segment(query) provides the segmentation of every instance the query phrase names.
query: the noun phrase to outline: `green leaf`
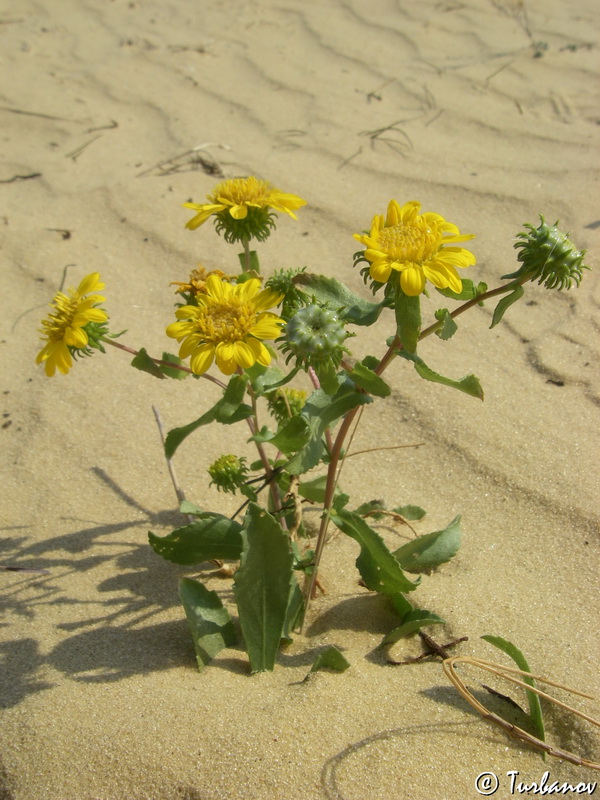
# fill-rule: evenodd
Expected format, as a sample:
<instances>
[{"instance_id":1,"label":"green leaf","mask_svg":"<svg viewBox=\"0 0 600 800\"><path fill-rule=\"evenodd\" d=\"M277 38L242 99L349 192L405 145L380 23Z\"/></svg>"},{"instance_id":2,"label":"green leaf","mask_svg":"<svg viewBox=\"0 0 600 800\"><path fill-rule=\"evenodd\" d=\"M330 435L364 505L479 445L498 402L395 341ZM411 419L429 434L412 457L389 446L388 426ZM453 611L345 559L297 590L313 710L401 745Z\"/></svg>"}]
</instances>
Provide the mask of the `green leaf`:
<instances>
[{"instance_id":1,"label":"green leaf","mask_svg":"<svg viewBox=\"0 0 600 800\"><path fill-rule=\"evenodd\" d=\"M197 581L187 578L182 578L179 582L179 595L184 608L194 643L199 671L202 671L212 658L225 648L237 644L237 638L231 618L215 591L210 591L202 584Z\"/></svg>"},{"instance_id":2,"label":"green leaf","mask_svg":"<svg viewBox=\"0 0 600 800\"><path fill-rule=\"evenodd\" d=\"M282 369L276 366L264 366L256 362L254 366L246 369L245 372L249 379L256 395L260 396L271 390L271 384L277 383L285 378L285 374Z\"/></svg>"},{"instance_id":3,"label":"green leaf","mask_svg":"<svg viewBox=\"0 0 600 800\"><path fill-rule=\"evenodd\" d=\"M489 329L494 327L499 323L510 306L519 300L524 294L524 288L519 284L511 293L505 296L500 300L495 309L493 315L493 319Z\"/></svg>"},{"instance_id":4,"label":"green leaf","mask_svg":"<svg viewBox=\"0 0 600 800\"><path fill-rule=\"evenodd\" d=\"M154 360L150 357L145 349L141 348L138 353L133 359L131 363L132 366L157 378L164 380L165 376L160 366L156 364Z\"/></svg>"},{"instance_id":5,"label":"green leaf","mask_svg":"<svg viewBox=\"0 0 600 800\"><path fill-rule=\"evenodd\" d=\"M173 531L165 537L159 537L149 531L149 542L154 551L167 560L182 565L192 565L215 559L236 560L240 558L242 547L241 525L225 516L204 512L200 519Z\"/></svg>"},{"instance_id":6,"label":"green leaf","mask_svg":"<svg viewBox=\"0 0 600 800\"><path fill-rule=\"evenodd\" d=\"M419 609L414 609L407 613L404 617L401 625L394 629L383 638L381 645L389 645L393 644L399 640L417 632L426 626L436 624L443 624L445 621L433 612Z\"/></svg>"},{"instance_id":7,"label":"green leaf","mask_svg":"<svg viewBox=\"0 0 600 800\"><path fill-rule=\"evenodd\" d=\"M326 475L322 475L307 481L300 482L298 486L298 494L302 497L314 503L323 504L325 500L325 496L327 479ZM341 491L338 486L335 486L333 508L341 508L349 502L349 496Z\"/></svg>"},{"instance_id":8,"label":"green leaf","mask_svg":"<svg viewBox=\"0 0 600 800\"><path fill-rule=\"evenodd\" d=\"M516 664L518 668L527 672L531 671L527 661L524 655L520 649L512 643L504 638L491 635L483 635L481 638L501 650L511 658ZM545 741L545 734L542 710L539 696L533 692L526 690L529 707L530 716L536 735L541 741ZM524 682L534 687L535 683L533 679L525 676L521 676Z\"/></svg>"},{"instance_id":9,"label":"green leaf","mask_svg":"<svg viewBox=\"0 0 600 800\"><path fill-rule=\"evenodd\" d=\"M184 500L180 503L179 510L182 514L187 514L197 516L199 516L205 513L200 507L188 500Z\"/></svg>"},{"instance_id":10,"label":"green leaf","mask_svg":"<svg viewBox=\"0 0 600 800\"><path fill-rule=\"evenodd\" d=\"M327 361L314 367L322 390L331 396L335 394L339 387L336 368L334 366L330 361Z\"/></svg>"},{"instance_id":11,"label":"green leaf","mask_svg":"<svg viewBox=\"0 0 600 800\"><path fill-rule=\"evenodd\" d=\"M248 377L239 375L233 375L224 391L222 398L210 409L198 419L188 425L173 429L168 433L165 442L165 453L167 458L172 458L180 444L192 433L200 427L215 421L224 424L233 424L252 415L252 408L242 402L245 394Z\"/></svg>"},{"instance_id":12,"label":"green leaf","mask_svg":"<svg viewBox=\"0 0 600 800\"><path fill-rule=\"evenodd\" d=\"M182 370L162 365L161 368L163 374L168 377L179 380L183 380L189 376L189 372ZM177 365L183 365L186 363L177 356L166 352L163 352L162 360Z\"/></svg>"},{"instance_id":13,"label":"green leaf","mask_svg":"<svg viewBox=\"0 0 600 800\"><path fill-rule=\"evenodd\" d=\"M372 395L383 398L389 396L391 392L390 386L380 377L363 363L358 362L349 374L349 378L357 385L365 391Z\"/></svg>"},{"instance_id":14,"label":"green leaf","mask_svg":"<svg viewBox=\"0 0 600 800\"><path fill-rule=\"evenodd\" d=\"M442 326L434 332L441 340L447 340L451 338L458 329L457 324L451 316L449 310L445 308L440 308L435 313L435 317L437 320L442 322Z\"/></svg>"},{"instance_id":15,"label":"green leaf","mask_svg":"<svg viewBox=\"0 0 600 800\"><path fill-rule=\"evenodd\" d=\"M413 361L416 371L422 378L431 382L439 383L456 389L476 398L484 400L484 393L478 378L474 375L470 374L459 380L454 380L443 376L433 371L425 364L421 358L413 354L401 350L396 353L405 359Z\"/></svg>"},{"instance_id":16,"label":"green leaf","mask_svg":"<svg viewBox=\"0 0 600 800\"><path fill-rule=\"evenodd\" d=\"M309 678L311 674L319 670L326 669L331 669L339 672L343 672L349 668L350 664L340 650L334 646L329 646L318 655L305 679L305 681Z\"/></svg>"},{"instance_id":17,"label":"green leaf","mask_svg":"<svg viewBox=\"0 0 600 800\"><path fill-rule=\"evenodd\" d=\"M311 273L300 273L294 277L293 281L295 285L299 286L310 295L314 296L316 300L322 303L328 303L334 309L344 308L342 314L345 320L357 325L368 326L373 324L378 318L384 307L384 303L373 303L363 299L352 292L335 278L331 278Z\"/></svg>"},{"instance_id":18,"label":"green leaf","mask_svg":"<svg viewBox=\"0 0 600 800\"><path fill-rule=\"evenodd\" d=\"M402 621L407 614L409 614L413 609L413 607L409 600L402 594L392 594L390 598L396 612L399 616Z\"/></svg>"},{"instance_id":19,"label":"green leaf","mask_svg":"<svg viewBox=\"0 0 600 800\"><path fill-rule=\"evenodd\" d=\"M399 286L396 289L395 312L398 337L405 352L410 353L415 353L417 348L421 327L420 296L406 296Z\"/></svg>"},{"instance_id":20,"label":"green leaf","mask_svg":"<svg viewBox=\"0 0 600 800\"><path fill-rule=\"evenodd\" d=\"M308 441L290 461L286 466L287 472L297 475L303 474L318 464L324 452L324 446L322 440L325 430L354 407L372 402L371 397L344 383L340 387L333 398L320 389L314 391L307 400L300 417L307 421L310 431L310 437Z\"/></svg>"},{"instance_id":21,"label":"green leaf","mask_svg":"<svg viewBox=\"0 0 600 800\"><path fill-rule=\"evenodd\" d=\"M383 512L387 510L383 500L373 499L374 500L364 502L354 510L354 513L362 517L368 517L375 520L379 520L387 516Z\"/></svg>"},{"instance_id":22,"label":"green leaf","mask_svg":"<svg viewBox=\"0 0 600 800\"><path fill-rule=\"evenodd\" d=\"M412 573L430 570L450 560L457 552L460 547L461 537L460 514L445 529L420 536L410 541L392 553L404 569Z\"/></svg>"},{"instance_id":23,"label":"green leaf","mask_svg":"<svg viewBox=\"0 0 600 800\"><path fill-rule=\"evenodd\" d=\"M271 515L255 503L250 503L246 514L242 533L243 545L240 566L235 575L234 592L238 607L239 617L252 672L272 670L284 631L293 577L293 555L290 548L289 537Z\"/></svg>"},{"instance_id":24,"label":"green leaf","mask_svg":"<svg viewBox=\"0 0 600 800\"><path fill-rule=\"evenodd\" d=\"M388 549L383 540L361 517L354 513L345 509L331 513L331 520L339 529L359 543L361 552L356 561L356 565L367 588L385 594L391 595L413 591L420 583L420 577L414 583L405 575L398 561Z\"/></svg>"},{"instance_id":25,"label":"green leaf","mask_svg":"<svg viewBox=\"0 0 600 800\"><path fill-rule=\"evenodd\" d=\"M247 269L246 260L246 253L244 252L238 254L238 259L239 259L242 271L241 280L239 278L237 283L242 283L251 278L260 276L260 266L258 256L256 250L251 250L249 253L249 266ZM255 274L249 275L245 278L244 277L249 271Z\"/></svg>"},{"instance_id":26,"label":"green leaf","mask_svg":"<svg viewBox=\"0 0 600 800\"><path fill-rule=\"evenodd\" d=\"M294 629L302 625L305 609L304 596L297 581L295 572L291 578L290 593L288 599L288 603L285 620L282 632L282 639L287 643L291 643L292 639L291 634Z\"/></svg>"},{"instance_id":27,"label":"green leaf","mask_svg":"<svg viewBox=\"0 0 600 800\"><path fill-rule=\"evenodd\" d=\"M476 285L469 279L462 279L462 290L460 293L456 293L449 289L437 289L437 291L445 297L457 300L468 301L476 298L487 291L487 284L481 282Z\"/></svg>"},{"instance_id":28,"label":"green leaf","mask_svg":"<svg viewBox=\"0 0 600 800\"><path fill-rule=\"evenodd\" d=\"M290 418L276 434L266 428L261 429L261 431L249 438L249 441L254 441L258 443L267 443L271 444L283 452L290 455L302 448L310 439L311 435L311 431L307 421L303 416L300 415Z\"/></svg>"},{"instance_id":29,"label":"green leaf","mask_svg":"<svg viewBox=\"0 0 600 800\"><path fill-rule=\"evenodd\" d=\"M391 509L408 521L417 521L421 519L426 515L426 511L421 507L414 505L405 505Z\"/></svg>"}]
</instances>

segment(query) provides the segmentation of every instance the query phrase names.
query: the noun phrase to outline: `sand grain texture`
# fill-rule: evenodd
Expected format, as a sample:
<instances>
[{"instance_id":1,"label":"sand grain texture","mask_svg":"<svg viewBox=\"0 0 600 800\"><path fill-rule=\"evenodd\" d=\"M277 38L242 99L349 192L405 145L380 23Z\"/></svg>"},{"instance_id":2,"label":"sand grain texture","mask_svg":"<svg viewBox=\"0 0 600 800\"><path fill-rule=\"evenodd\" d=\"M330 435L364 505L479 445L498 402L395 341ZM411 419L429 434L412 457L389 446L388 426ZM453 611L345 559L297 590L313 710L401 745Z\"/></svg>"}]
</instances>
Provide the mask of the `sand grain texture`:
<instances>
[{"instance_id":1,"label":"sand grain texture","mask_svg":"<svg viewBox=\"0 0 600 800\"><path fill-rule=\"evenodd\" d=\"M339 536L326 549L322 576L329 593L315 602L306 634L281 655L275 673L251 677L242 650L226 649L200 677L176 589L178 576L195 573L159 560L147 546L147 529L163 535L180 523L151 410L156 403L168 428L193 420L219 396L210 384L160 382L132 369L116 351L78 364L70 375L49 380L34 366L38 326L67 266L67 285L91 271L101 271L114 331L127 328L126 342L161 354L172 313L171 280L183 280L197 262L227 268L235 254L207 226L194 233L184 230L186 199L201 202L218 178L187 154L197 146L225 177L254 174L308 200L297 222L282 218L276 235L260 249L264 271L307 264L345 278L354 291L365 291L352 268L353 233L364 229L391 199L415 199L476 235L474 278L490 283L516 267L512 243L523 222L558 218L597 269L600 232L598 205L598 26L595 0L396 2L389 0L224 0L220 1L1 0L0 11L2 161L0 167L3 530L0 563L48 569L47 576L1 572L3 677L0 686L0 797L7 800L293 800L370 800L378 797L453 800L476 797L475 776L489 770L501 776L497 798L510 797L508 770L518 770L523 780L594 781L594 772L538 756L471 714L434 661L409 667L388 667L376 646L396 622L383 601L357 586L356 543ZM489 306L465 315L452 343L430 337L419 352L431 367L457 378L473 370L485 385L485 403L421 381L402 363L388 370L394 397L369 408L353 446L368 447L383 432L386 443L426 442L424 448L381 453L376 466L359 456L346 465L343 485L357 503L380 496L389 504L418 503L428 510L426 531L438 529L462 512L465 535L459 557L422 582L414 600L448 620L439 638L469 635L460 652L503 659L478 636L489 633L509 638L527 652L533 671L598 694L598 272L588 273L580 290L553 294L534 286L491 332ZM231 513L236 505L205 486L204 470L215 456L236 446L235 430L208 428L176 454L180 480L191 500ZM549 732L558 745L599 760L599 736L589 727L548 709ZM327 643L342 647L352 666L344 675L320 673L301 683L317 653ZM352 341L358 355L380 351L390 320ZM416 654L416 641L397 646L396 657ZM231 598L230 585L213 578L208 584ZM475 690L489 676L472 675Z\"/></svg>"}]
</instances>

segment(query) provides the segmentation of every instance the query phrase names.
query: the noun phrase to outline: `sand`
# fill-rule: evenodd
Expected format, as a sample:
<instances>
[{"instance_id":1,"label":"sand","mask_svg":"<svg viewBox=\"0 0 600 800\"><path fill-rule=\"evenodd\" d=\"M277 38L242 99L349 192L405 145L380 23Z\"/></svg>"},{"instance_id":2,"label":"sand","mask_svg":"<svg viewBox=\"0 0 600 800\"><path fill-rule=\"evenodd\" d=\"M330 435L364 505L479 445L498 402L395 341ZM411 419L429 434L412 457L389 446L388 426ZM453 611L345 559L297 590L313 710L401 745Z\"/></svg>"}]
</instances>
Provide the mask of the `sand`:
<instances>
[{"instance_id":1,"label":"sand","mask_svg":"<svg viewBox=\"0 0 600 800\"><path fill-rule=\"evenodd\" d=\"M254 174L308 200L297 221L282 217L276 235L260 249L263 270L308 265L364 291L352 263L353 239L390 200L416 200L476 235L474 278L492 284L516 266L512 244L523 223L557 219L598 267L598 26L595 0L425 2L264 0L211 3L194 0L24 0L0 3L2 162L0 169L2 260L2 564L45 569L47 574L2 572L1 797L12 800L217 800L225 798L363 800L386 797L434 800L474 798L479 773L497 773L500 799L519 793L515 781L593 782L598 773L536 753L474 715L445 677L439 659L392 667L377 646L396 621L384 601L358 585L356 542L338 534L326 548L321 575L328 592L311 607L308 628L279 658L274 673L251 676L243 649L225 649L200 676L177 591L178 577L199 573L158 559L146 543L148 529L162 536L181 523L151 409L157 404L167 429L191 421L219 397L208 382L161 382L130 368L128 357L116 351L78 363L70 374L49 379L33 363L40 346L37 329L66 269L67 286L92 270L101 272L113 330L129 329L122 341L158 355L169 346L163 329L172 319L172 280L184 280L197 262L228 269L236 255L208 226L191 233L182 202L203 200L219 178ZM435 634L440 641L469 636L452 652L509 662L479 636L501 635L523 648L533 671L598 695L598 273L591 272L579 290L553 294L537 286L490 332L492 305L465 314L451 343L430 336L419 352L430 366L453 377L475 371L487 392L484 402L418 379L408 364L396 363L387 372L394 396L367 409L354 445L425 443L421 447L348 460L342 482L356 504L375 498L421 505L429 511L419 531L437 530L461 512L465 536L458 557L425 579L413 599L448 620ZM175 456L180 482L191 501L231 514L236 502L207 487L207 464L237 442L234 429L213 427L187 442ZM547 707L549 737L557 745L598 761L600 741L594 727ZM324 671L303 682L316 654L331 643L341 647L352 666L342 675ZM352 341L355 354L381 353L390 319ZM418 639L394 647L398 660L420 652ZM472 672L468 681L480 698L489 676ZM230 600L232 583L213 577L206 582ZM408 531L385 529L389 543L406 541ZM572 701L598 717L598 701Z\"/></svg>"}]
</instances>

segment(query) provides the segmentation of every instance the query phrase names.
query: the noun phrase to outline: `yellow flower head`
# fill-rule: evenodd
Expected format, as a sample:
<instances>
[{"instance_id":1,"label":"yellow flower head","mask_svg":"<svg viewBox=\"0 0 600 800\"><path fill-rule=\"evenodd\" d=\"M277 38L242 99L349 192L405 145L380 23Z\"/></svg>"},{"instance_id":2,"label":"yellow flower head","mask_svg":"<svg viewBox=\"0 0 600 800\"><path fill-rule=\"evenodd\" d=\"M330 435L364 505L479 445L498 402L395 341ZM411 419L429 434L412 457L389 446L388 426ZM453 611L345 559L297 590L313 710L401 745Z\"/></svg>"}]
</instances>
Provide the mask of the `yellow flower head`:
<instances>
[{"instance_id":1,"label":"yellow flower head","mask_svg":"<svg viewBox=\"0 0 600 800\"><path fill-rule=\"evenodd\" d=\"M211 274L206 281L206 293L197 296L198 306L186 305L176 310L177 321L166 328L167 335L182 343L178 354L184 359L190 356L190 365L194 373L201 374L207 371L215 359L218 368L226 375L232 375L238 367L249 368L257 362L265 366L271 362L271 354L261 340L278 338L285 320L266 310L280 303L283 295L270 289L260 290L260 280L252 278L240 284L232 285Z\"/></svg>"},{"instance_id":2,"label":"yellow flower head","mask_svg":"<svg viewBox=\"0 0 600 800\"><path fill-rule=\"evenodd\" d=\"M269 235L269 228L274 226L268 209L278 212L285 212L296 220L295 210L305 205L305 201L297 196L281 192L273 187L270 183L253 177L229 179L218 185L212 194L206 196L209 202L205 204L185 203L184 206L198 212L192 219L187 222L186 227L193 230L200 226L212 215L218 216L217 229L229 233L231 241L241 241L245 239L256 238L262 241ZM237 229L234 220L238 223L246 220L246 224L238 224Z\"/></svg>"},{"instance_id":3,"label":"yellow flower head","mask_svg":"<svg viewBox=\"0 0 600 800\"><path fill-rule=\"evenodd\" d=\"M448 246L474 238L473 234L460 234L459 229L438 214L430 212L419 214L420 203L412 200L401 207L394 199L389 203L385 219L382 215L374 216L369 235L354 234L354 238L366 246L364 257L371 263L370 275L378 283L387 283L393 270L399 271L401 289L407 296L416 296L423 293L427 279L439 289L447 288L456 293L461 293L462 283L456 269L476 264L475 256L463 247Z\"/></svg>"},{"instance_id":4,"label":"yellow flower head","mask_svg":"<svg viewBox=\"0 0 600 800\"><path fill-rule=\"evenodd\" d=\"M102 296L90 293L102 290L106 284L100 282L100 273L91 273L84 278L76 289L69 288L66 293L58 292L50 305L54 310L42 323L41 334L46 343L36 358L36 364L44 363L47 376L53 376L57 370L63 374L67 374L72 366L72 352L85 351L88 345L96 344L91 342L86 327L90 323L103 323L109 319L105 311L94 306L106 299Z\"/></svg>"}]
</instances>

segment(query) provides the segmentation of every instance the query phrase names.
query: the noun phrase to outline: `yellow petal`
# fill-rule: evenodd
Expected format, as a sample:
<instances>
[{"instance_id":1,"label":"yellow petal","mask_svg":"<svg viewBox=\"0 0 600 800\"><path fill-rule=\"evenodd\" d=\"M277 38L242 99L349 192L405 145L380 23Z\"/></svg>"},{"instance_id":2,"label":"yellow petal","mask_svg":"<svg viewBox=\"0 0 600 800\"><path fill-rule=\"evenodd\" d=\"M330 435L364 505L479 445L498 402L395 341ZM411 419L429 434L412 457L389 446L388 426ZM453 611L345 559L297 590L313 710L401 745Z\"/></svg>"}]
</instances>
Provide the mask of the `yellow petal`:
<instances>
[{"instance_id":1,"label":"yellow petal","mask_svg":"<svg viewBox=\"0 0 600 800\"><path fill-rule=\"evenodd\" d=\"M229 208L229 212L234 219L238 220L245 219L247 215L248 210L246 205L234 205Z\"/></svg>"},{"instance_id":2,"label":"yellow petal","mask_svg":"<svg viewBox=\"0 0 600 800\"><path fill-rule=\"evenodd\" d=\"M391 273L392 267L389 261L377 262L371 265L370 270L370 274L373 279L381 283L385 283L389 278Z\"/></svg>"},{"instance_id":3,"label":"yellow petal","mask_svg":"<svg viewBox=\"0 0 600 800\"><path fill-rule=\"evenodd\" d=\"M262 365L267 366L271 363L272 357L267 347L261 342L256 339L249 338L246 340L247 344L253 352L256 361Z\"/></svg>"},{"instance_id":4,"label":"yellow petal","mask_svg":"<svg viewBox=\"0 0 600 800\"><path fill-rule=\"evenodd\" d=\"M190 360L190 365L194 373L200 375L205 373L209 369L213 362L215 349L213 344L202 344L196 348Z\"/></svg>"},{"instance_id":5,"label":"yellow petal","mask_svg":"<svg viewBox=\"0 0 600 800\"><path fill-rule=\"evenodd\" d=\"M64 341L66 345L80 349L85 348L89 342L87 334L83 328L79 327L67 327L64 333Z\"/></svg>"},{"instance_id":6,"label":"yellow petal","mask_svg":"<svg viewBox=\"0 0 600 800\"><path fill-rule=\"evenodd\" d=\"M425 287L426 280L422 270L415 267L409 267L401 271L401 287L403 292L409 296L416 296L422 293Z\"/></svg>"}]
</instances>

